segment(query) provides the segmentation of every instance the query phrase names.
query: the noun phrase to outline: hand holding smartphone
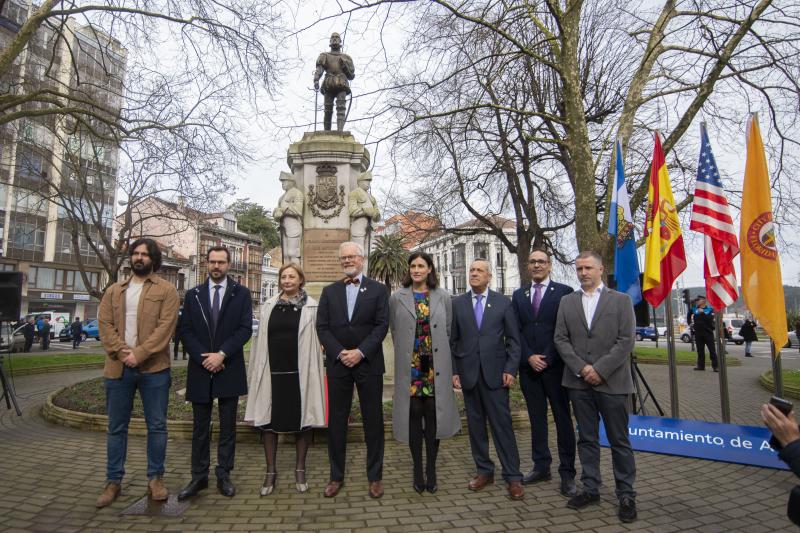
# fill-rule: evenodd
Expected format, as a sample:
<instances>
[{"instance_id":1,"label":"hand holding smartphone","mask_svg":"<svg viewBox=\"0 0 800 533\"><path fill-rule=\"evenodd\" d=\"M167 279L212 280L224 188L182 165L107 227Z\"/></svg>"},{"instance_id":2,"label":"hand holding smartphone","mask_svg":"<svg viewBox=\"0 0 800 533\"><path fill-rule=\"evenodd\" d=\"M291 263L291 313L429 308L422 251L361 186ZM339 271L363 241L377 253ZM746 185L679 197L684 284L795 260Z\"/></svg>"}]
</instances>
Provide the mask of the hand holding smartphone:
<instances>
[{"instance_id":1,"label":"hand holding smartphone","mask_svg":"<svg viewBox=\"0 0 800 533\"><path fill-rule=\"evenodd\" d=\"M774 395L770 398L769 403L774 406L786 416L793 410L793 403L790 401L780 397Z\"/></svg>"}]
</instances>

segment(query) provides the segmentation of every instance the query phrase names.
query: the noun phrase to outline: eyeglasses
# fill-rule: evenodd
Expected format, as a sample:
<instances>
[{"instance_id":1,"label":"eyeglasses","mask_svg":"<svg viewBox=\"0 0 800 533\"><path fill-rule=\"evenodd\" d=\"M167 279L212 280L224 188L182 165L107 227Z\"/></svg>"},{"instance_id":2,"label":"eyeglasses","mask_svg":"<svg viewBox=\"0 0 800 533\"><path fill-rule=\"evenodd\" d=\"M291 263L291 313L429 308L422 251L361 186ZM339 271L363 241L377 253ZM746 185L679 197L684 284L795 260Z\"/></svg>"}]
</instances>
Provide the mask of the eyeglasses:
<instances>
[{"instance_id":1,"label":"eyeglasses","mask_svg":"<svg viewBox=\"0 0 800 533\"><path fill-rule=\"evenodd\" d=\"M348 255L346 256L340 256L339 258L340 262L348 262L353 261L364 256L359 255Z\"/></svg>"},{"instance_id":2,"label":"eyeglasses","mask_svg":"<svg viewBox=\"0 0 800 533\"><path fill-rule=\"evenodd\" d=\"M551 261L547 260L541 260L533 259L528 261L528 264L535 265L545 265L549 263Z\"/></svg>"}]
</instances>

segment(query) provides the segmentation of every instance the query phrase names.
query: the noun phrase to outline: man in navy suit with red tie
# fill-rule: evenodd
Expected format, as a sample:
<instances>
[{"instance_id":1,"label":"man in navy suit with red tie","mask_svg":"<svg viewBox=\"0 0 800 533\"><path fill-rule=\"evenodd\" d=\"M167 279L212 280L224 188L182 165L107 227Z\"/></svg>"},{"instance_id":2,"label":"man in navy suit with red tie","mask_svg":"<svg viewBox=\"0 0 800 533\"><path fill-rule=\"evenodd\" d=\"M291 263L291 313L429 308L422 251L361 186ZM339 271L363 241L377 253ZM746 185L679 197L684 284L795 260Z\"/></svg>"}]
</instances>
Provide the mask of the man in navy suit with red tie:
<instances>
[{"instance_id":1,"label":"man in navy suit with red tie","mask_svg":"<svg viewBox=\"0 0 800 533\"><path fill-rule=\"evenodd\" d=\"M554 282L549 277L552 269L551 256L545 249L533 248L528 259L528 270L532 280L531 285L522 287L514 292L512 300L520 328L520 340L522 355L520 359L520 385L526 400L532 432L532 451L533 469L523 477L523 485L550 480L552 457L548 446L547 405L549 400L556 427L561 483L560 492L567 497L576 494L575 475L576 439L566 390L561 384L564 364L555 347L554 335L558 310L561 298L574 291L569 286Z\"/></svg>"},{"instance_id":2,"label":"man in navy suit with red tie","mask_svg":"<svg viewBox=\"0 0 800 533\"><path fill-rule=\"evenodd\" d=\"M339 246L339 258L345 278L324 288L319 303L316 326L319 338L325 350L329 395L328 449L330 462L330 479L323 496L330 498L337 495L344 482L348 418L350 413L354 385L358 392L367 449L367 471L370 497L379 498L383 495L382 476L384 437L382 402L384 363L382 344L389 328L388 293L386 286L363 275L364 251L358 243L346 242Z\"/></svg>"}]
</instances>

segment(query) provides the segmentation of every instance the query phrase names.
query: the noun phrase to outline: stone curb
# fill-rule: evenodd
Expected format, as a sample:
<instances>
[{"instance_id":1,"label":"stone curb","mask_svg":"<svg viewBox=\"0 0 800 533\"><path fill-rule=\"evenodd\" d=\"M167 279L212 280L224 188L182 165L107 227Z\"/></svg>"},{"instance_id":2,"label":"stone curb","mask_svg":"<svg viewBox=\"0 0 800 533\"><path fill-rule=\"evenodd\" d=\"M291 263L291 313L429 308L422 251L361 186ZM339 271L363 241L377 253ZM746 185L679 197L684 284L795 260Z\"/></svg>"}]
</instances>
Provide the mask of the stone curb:
<instances>
[{"instance_id":1,"label":"stone curb","mask_svg":"<svg viewBox=\"0 0 800 533\"><path fill-rule=\"evenodd\" d=\"M637 363L642 364L667 365L668 363L665 359L652 359L640 356L637 356L636 359ZM742 364L741 360L737 358L731 357L726 357L726 362L727 366L741 366ZM677 366L694 366L696 363L693 361L677 361Z\"/></svg>"},{"instance_id":2,"label":"stone curb","mask_svg":"<svg viewBox=\"0 0 800 533\"><path fill-rule=\"evenodd\" d=\"M66 388L62 388L50 394L43 406L41 413L43 418L53 424L80 429L101 432L107 432L108 420L107 415L101 415L69 410L58 406L53 403L53 398ZM170 438L182 440L191 440L193 421L175 420L168 420L167 429ZM260 442L259 433L252 426L238 421L236 438L237 442L249 442L256 443ZM129 435L146 436L147 432L144 418L131 418L129 428ZM361 442L364 438L363 424L359 423L349 424L348 433L348 442ZM526 411L518 411L511 414L514 429L528 427L529 418ZM314 428L313 442L326 442L327 428ZM392 435L392 421L384 421L384 433ZM280 439L284 442L293 442L293 434L281 434ZM218 425L212 422L212 436L216 436L218 432ZM462 416L462 432L466 432L466 418Z\"/></svg>"},{"instance_id":3,"label":"stone curb","mask_svg":"<svg viewBox=\"0 0 800 533\"><path fill-rule=\"evenodd\" d=\"M772 370L767 370L759 376L759 384L765 389L771 392L775 392L774 380L772 378ZM784 385L783 388L783 395L786 397L791 397L796 399L800 399L800 388Z\"/></svg>"},{"instance_id":4,"label":"stone curb","mask_svg":"<svg viewBox=\"0 0 800 533\"><path fill-rule=\"evenodd\" d=\"M34 367L17 369L13 369L13 366L11 372L16 376L23 376L39 374L62 372L83 370L100 368L104 368L104 361L92 363L79 363L55 365L51 365L39 367Z\"/></svg>"}]
</instances>

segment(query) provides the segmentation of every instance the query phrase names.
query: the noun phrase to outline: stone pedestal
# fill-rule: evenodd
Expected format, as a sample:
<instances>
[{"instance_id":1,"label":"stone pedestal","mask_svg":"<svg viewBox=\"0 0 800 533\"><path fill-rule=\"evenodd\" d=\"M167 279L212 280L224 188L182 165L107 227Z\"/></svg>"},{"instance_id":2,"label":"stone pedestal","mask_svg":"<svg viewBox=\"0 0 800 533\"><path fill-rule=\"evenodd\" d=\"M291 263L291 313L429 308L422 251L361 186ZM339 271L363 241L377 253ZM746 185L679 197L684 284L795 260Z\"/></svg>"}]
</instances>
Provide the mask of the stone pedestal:
<instances>
[{"instance_id":1,"label":"stone pedestal","mask_svg":"<svg viewBox=\"0 0 800 533\"><path fill-rule=\"evenodd\" d=\"M318 131L305 133L301 140L290 145L287 156L287 161L298 188L304 193L306 202L303 224L302 263L310 289L314 288L312 282L326 284L342 277L338 259L338 244L350 239L350 221L348 209L348 194L357 187L358 174L366 171L370 162L370 153L362 144L358 143L350 132ZM308 293L315 297L316 289Z\"/></svg>"}]
</instances>

